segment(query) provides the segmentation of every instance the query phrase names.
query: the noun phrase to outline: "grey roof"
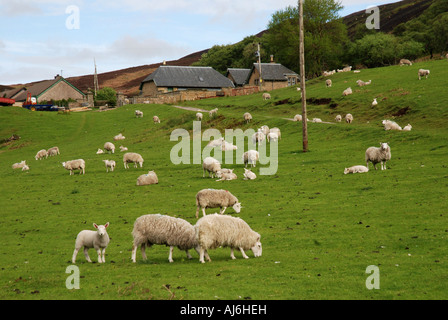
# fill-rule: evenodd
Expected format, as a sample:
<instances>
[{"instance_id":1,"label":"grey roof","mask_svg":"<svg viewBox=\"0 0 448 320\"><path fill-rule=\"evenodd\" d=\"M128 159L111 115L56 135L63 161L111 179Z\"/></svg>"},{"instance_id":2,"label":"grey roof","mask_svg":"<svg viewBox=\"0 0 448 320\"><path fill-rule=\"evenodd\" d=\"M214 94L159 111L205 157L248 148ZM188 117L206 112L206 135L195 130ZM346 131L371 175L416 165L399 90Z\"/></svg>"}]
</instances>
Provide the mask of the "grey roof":
<instances>
[{"instance_id":1,"label":"grey roof","mask_svg":"<svg viewBox=\"0 0 448 320\"><path fill-rule=\"evenodd\" d=\"M227 71L227 77L230 74L234 81L236 85L241 85L241 86L246 84L249 76L251 72L251 69L245 69L229 68Z\"/></svg>"},{"instance_id":2,"label":"grey roof","mask_svg":"<svg viewBox=\"0 0 448 320\"><path fill-rule=\"evenodd\" d=\"M261 66L261 72L263 80L270 81L287 81L287 76L297 76L298 78L298 74L282 65L277 63L262 63ZM257 69L259 72L259 64L254 62L254 66L252 70Z\"/></svg>"},{"instance_id":3,"label":"grey roof","mask_svg":"<svg viewBox=\"0 0 448 320\"><path fill-rule=\"evenodd\" d=\"M193 88L216 89L234 87L232 81L210 67L196 67L174 66L160 66L159 68L145 79L140 86L140 91L142 88L144 83L154 81L157 87Z\"/></svg>"}]
</instances>

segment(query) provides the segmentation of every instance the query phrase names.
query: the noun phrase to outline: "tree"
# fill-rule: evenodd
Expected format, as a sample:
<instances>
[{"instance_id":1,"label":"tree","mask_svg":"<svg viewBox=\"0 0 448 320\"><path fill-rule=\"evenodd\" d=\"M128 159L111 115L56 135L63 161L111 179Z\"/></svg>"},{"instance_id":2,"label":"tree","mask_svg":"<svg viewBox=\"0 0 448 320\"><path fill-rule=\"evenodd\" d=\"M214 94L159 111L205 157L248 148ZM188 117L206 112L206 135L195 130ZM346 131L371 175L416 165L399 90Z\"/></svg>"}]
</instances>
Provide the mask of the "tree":
<instances>
[{"instance_id":1,"label":"tree","mask_svg":"<svg viewBox=\"0 0 448 320\"><path fill-rule=\"evenodd\" d=\"M116 106L117 102L117 95L116 91L112 88L108 87L104 87L97 92L97 97L96 95L95 101L106 101L109 106Z\"/></svg>"}]
</instances>

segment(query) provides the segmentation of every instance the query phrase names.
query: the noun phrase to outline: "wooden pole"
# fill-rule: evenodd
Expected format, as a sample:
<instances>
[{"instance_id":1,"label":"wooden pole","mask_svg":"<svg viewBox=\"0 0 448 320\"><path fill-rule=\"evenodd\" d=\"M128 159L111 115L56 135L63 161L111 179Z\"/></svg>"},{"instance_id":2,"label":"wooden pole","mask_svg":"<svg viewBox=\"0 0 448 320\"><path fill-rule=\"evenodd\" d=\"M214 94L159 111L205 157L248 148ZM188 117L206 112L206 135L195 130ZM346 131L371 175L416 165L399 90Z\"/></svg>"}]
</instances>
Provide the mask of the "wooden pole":
<instances>
[{"instance_id":1,"label":"wooden pole","mask_svg":"<svg viewBox=\"0 0 448 320\"><path fill-rule=\"evenodd\" d=\"M300 39L300 68L301 84L302 106L302 113L303 135L303 152L308 152L308 139L307 116L306 96L305 61L304 38L303 8L303 0L299 0L299 17Z\"/></svg>"}]
</instances>

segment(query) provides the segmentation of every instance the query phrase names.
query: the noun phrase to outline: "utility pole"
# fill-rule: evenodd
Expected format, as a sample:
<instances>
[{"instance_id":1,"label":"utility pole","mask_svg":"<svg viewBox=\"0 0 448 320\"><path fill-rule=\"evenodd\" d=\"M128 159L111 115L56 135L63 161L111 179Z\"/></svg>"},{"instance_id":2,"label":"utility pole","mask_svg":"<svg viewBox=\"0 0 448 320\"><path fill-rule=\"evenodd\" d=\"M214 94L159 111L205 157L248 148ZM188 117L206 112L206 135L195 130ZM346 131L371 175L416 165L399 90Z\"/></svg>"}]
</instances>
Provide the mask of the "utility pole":
<instances>
[{"instance_id":1,"label":"utility pole","mask_svg":"<svg viewBox=\"0 0 448 320\"><path fill-rule=\"evenodd\" d=\"M99 90L98 79L97 72L96 59L94 58L95 71L94 76L94 97L98 96L97 95L97 91Z\"/></svg>"},{"instance_id":2,"label":"utility pole","mask_svg":"<svg viewBox=\"0 0 448 320\"><path fill-rule=\"evenodd\" d=\"M303 10L303 0L299 0L299 17L300 39L300 68L301 84L302 106L302 113L303 135L303 152L308 152L308 139L307 116L306 96L305 69L305 61L304 38L304 33Z\"/></svg>"},{"instance_id":3,"label":"utility pole","mask_svg":"<svg viewBox=\"0 0 448 320\"><path fill-rule=\"evenodd\" d=\"M260 93L262 90L263 81L262 74L261 57L261 52L260 43L258 43L258 60L260 76L259 81L260 89Z\"/></svg>"}]
</instances>

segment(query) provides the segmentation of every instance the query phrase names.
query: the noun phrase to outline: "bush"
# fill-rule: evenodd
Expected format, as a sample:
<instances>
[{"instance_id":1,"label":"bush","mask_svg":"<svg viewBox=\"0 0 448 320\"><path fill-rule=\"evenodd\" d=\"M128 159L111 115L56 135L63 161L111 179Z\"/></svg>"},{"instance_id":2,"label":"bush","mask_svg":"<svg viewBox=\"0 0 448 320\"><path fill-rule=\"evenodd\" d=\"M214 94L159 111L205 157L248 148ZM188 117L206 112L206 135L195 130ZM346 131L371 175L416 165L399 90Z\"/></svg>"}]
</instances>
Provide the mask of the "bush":
<instances>
[{"instance_id":1,"label":"bush","mask_svg":"<svg viewBox=\"0 0 448 320\"><path fill-rule=\"evenodd\" d=\"M117 94L115 90L109 87L106 87L101 89L97 92L97 96L95 98L95 102L100 101L106 101L109 106L116 106L117 104Z\"/></svg>"}]
</instances>

